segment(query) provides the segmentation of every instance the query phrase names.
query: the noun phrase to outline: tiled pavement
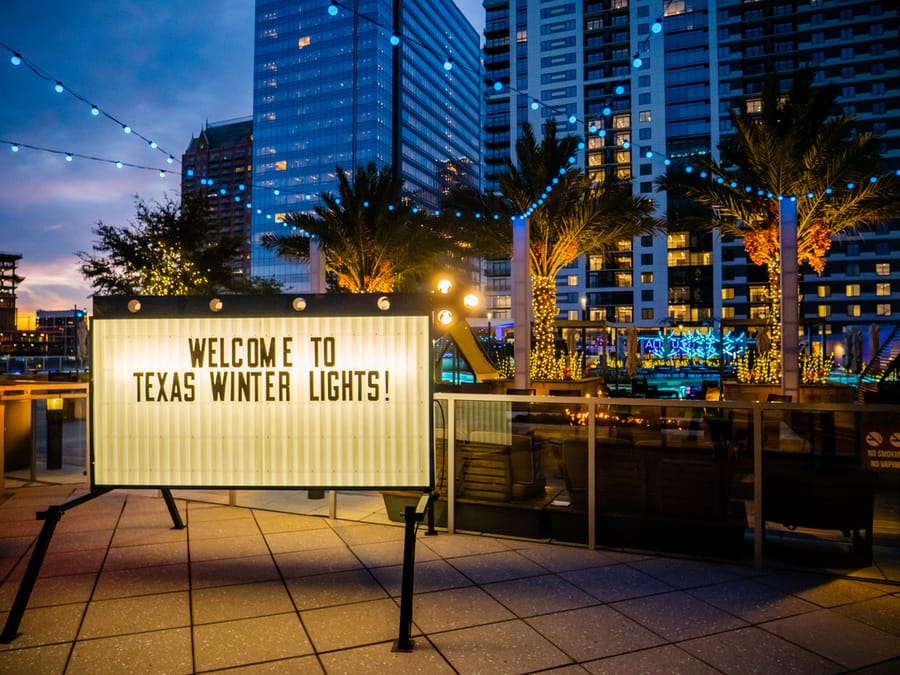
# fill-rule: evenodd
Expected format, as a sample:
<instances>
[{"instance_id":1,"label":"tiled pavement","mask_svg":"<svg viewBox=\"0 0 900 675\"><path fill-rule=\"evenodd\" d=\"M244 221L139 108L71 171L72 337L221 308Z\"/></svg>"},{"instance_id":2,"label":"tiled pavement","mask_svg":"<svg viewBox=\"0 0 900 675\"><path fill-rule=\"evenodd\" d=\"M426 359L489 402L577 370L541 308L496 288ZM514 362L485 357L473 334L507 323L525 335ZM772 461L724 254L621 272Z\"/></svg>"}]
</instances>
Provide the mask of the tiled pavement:
<instances>
[{"instance_id":1,"label":"tiled pavement","mask_svg":"<svg viewBox=\"0 0 900 675\"><path fill-rule=\"evenodd\" d=\"M187 529L174 530L163 500L154 491L113 491L68 511L61 520L21 624L19 637L0 647L0 673L336 673L578 673L900 673L900 586L869 581L581 548L483 536L418 533L413 611L414 650L404 654L390 650L398 634L403 528L177 499ZM0 496L0 620L4 625L40 527L34 513L84 491L84 484L43 486L21 483Z\"/></svg>"}]
</instances>

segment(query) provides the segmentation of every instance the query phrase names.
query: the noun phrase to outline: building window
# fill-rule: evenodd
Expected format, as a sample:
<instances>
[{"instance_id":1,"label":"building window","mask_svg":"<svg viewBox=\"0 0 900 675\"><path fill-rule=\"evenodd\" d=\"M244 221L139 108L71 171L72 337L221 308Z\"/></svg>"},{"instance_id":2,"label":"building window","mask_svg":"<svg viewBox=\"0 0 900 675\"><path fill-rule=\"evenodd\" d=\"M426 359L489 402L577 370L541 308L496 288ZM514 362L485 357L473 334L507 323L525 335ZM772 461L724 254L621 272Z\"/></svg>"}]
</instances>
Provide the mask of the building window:
<instances>
[{"instance_id":1,"label":"building window","mask_svg":"<svg viewBox=\"0 0 900 675\"><path fill-rule=\"evenodd\" d=\"M641 320L652 321L654 318L654 308L641 308Z\"/></svg>"},{"instance_id":2,"label":"building window","mask_svg":"<svg viewBox=\"0 0 900 675\"><path fill-rule=\"evenodd\" d=\"M859 296L861 291L860 284L846 284L846 297L852 297Z\"/></svg>"},{"instance_id":3,"label":"building window","mask_svg":"<svg viewBox=\"0 0 900 675\"><path fill-rule=\"evenodd\" d=\"M647 302L652 302L654 298L654 292L651 288L647 290L641 290L641 300Z\"/></svg>"},{"instance_id":4,"label":"building window","mask_svg":"<svg viewBox=\"0 0 900 675\"><path fill-rule=\"evenodd\" d=\"M730 300L734 299L735 295L734 288L732 287L722 287L722 300Z\"/></svg>"},{"instance_id":5,"label":"building window","mask_svg":"<svg viewBox=\"0 0 900 675\"><path fill-rule=\"evenodd\" d=\"M571 287L572 286L578 286L579 284L579 277L576 275L568 275L567 280L567 285Z\"/></svg>"},{"instance_id":6,"label":"building window","mask_svg":"<svg viewBox=\"0 0 900 675\"><path fill-rule=\"evenodd\" d=\"M861 316L861 306L858 304L849 304L847 307L847 317L857 317Z\"/></svg>"},{"instance_id":7,"label":"building window","mask_svg":"<svg viewBox=\"0 0 900 675\"><path fill-rule=\"evenodd\" d=\"M891 267L890 263L876 263L875 270L877 275L882 276L889 276L891 272Z\"/></svg>"},{"instance_id":8,"label":"building window","mask_svg":"<svg viewBox=\"0 0 900 675\"><path fill-rule=\"evenodd\" d=\"M876 296L887 296L891 294L891 283L876 283Z\"/></svg>"},{"instance_id":9,"label":"building window","mask_svg":"<svg viewBox=\"0 0 900 675\"><path fill-rule=\"evenodd\" d=\"M891 316L892 312L891 303L878 303L876 306L876 315L881 316Z\"/></svg>"},{"instance_id":10,"label":"building window","mask_svg":"<svg viewBox=\"0 0 900 675\"><path fill-rule=\"evenodd\" d=\"M818 297L831 297L831 289L830 285L819 285L817 288L817 293Z\"/></svg>"},{"instance_id":11,"label":"building window","mask_svg":"<svg viewBox=\"0 0 900 675\"><path fill-rule=\"evenodd\" d=\"M633 320L633 314L632 307L626 306L621 307L615 307L615 318L616 322L621 323L631 323Z\"/></svg>"},{"instance_id":12,"label":"building window","mask_svg":"<svg viewBox=\"0 0 900 675\"><path fill-rule=\"evenodd\" d=\"M645 266L653 265L654 258L652 253L642 253L641 256L641 264Z\"/></svg>"},{"instance_id":13,"label":"building window","mask_svg":"<svg viewBox=\"0 0 900 675\"><path fill-rule=\"evenodd\" d=\"M750 303L763 303L767 302L767 288L764 286L751 286L749 289L748 298Z\"/></svg>"},{"instance_id":14,"label":"building window","mask_svg":"<svg viewBox=\"0 0 900 675\"><path fill-rule=\"evenodd\" d=\"M580 319L580 310L567 310L567 319L572 321L576 321Z\"/></svg>"},{"instance_id":15,"label":"building window","mask_svg":"<svg viewBox=\"0 0 900 675\"><path fill-rule=\"evenodd\" d=\"M642 284L652 284L654 279L654 272L642 272L640 278Z\"/></svg>"},{"instance_id":16,"label":"building window","mask_svg":"<svg viewBox=\"0 0 900 675\"><path fill-rule=\"evenodd\" d=\"M830 317L831 315L831 305L818 305L817 310L817 316L821 318Z\"/></svg>"}]
</instances>

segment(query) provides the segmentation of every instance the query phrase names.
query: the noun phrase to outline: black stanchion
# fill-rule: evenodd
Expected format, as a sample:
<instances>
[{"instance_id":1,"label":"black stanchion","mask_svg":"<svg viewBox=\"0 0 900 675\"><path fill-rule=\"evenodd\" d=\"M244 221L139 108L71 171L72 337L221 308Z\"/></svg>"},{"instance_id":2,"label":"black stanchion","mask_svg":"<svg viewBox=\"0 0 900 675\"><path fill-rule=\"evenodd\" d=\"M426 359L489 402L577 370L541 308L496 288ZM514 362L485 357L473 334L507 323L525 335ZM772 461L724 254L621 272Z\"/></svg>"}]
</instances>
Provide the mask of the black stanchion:
<instances>
[{"instance_id":1,"label":"black stanchion","mask_svg":"<svg viewBox=\"0 0 900 675\"><path fill-rule=\"evenodd\" d=\"M413 648L413 641L411 637L414 573L416 533L416 523L421 521L430 503L430 495L423 495L416 506L406 506L404 510L405 532L401 591L400 612L399 635L392 648L392 652L410 652Z\"/></svg>"}]
</instances>

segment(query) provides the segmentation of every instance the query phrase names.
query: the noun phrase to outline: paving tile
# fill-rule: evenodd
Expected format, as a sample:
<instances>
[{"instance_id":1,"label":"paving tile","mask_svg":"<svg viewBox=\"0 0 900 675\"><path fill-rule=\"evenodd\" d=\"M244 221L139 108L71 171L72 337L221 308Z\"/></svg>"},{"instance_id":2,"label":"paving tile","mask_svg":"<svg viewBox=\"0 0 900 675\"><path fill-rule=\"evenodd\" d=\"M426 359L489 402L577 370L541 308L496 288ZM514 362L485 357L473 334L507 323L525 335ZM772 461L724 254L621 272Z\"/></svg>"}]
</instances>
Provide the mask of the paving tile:
<instances>
[{"instance_id":1,"label":"paving tile","mask_svg":"<svg viewBox=\"0 0 900 675\"><path fill-rule=\"evenodd\" d=\"M234 518L210 520L191 522L188 528L189 537L192 542L197 540L227 537L243 537L258 536L260 531L255 520L249 517L247 518Z\"/></svg>"},{"instance_id":2,"label":"paving tile","mask_svg":"<svg viewBox=\"0 0 900 675\"><path fill-rule=\"evenodd\" d=\"M211 539L190 540L189 544L191 561L218 560L234 558L242 558L260 555L268 554L269 550L265 540L260 533L248 536L226 537Z\"/></svg>"},{"instance_id":3,"label":"paving tile","mask_svg":"<svg viewBox=\"0 0 900 675\"><path fill-rule=\"evenodd\" d=\"M561 573L561 577L602 601L609 602L651 595L671 591L672 587L665 583L627 565L610 565Z\"/></svg>"},{"instance_id":4,"label":"paving tile","mask_svg":"<svg viewBox=\"0 0 900 675\"><path fill-rule=\"evenodd\" d=\"M188 569L187 563L170 565L152 566L119 570L104 569L100 574L94 594L92 599L97 600L189 590Z\"/></svg>"},{"instance_id":5,"label":"paving tile","mask_svg":"<svg viewBox=\"0 0 900 675\"><path fill-rule=\"evenodd\" d=\"M856 670L856 675L896 675L900 670L900 658L896 659L893 659L877 664Z\"/></svg>"},{"instance_id":6,"label":"paving tile","mask_svg":"<svg viewBox=\"0 0 900 675\"><path fill-rule=\"evenodd\" d=\"M145 632L128 635L80 641L76 643L66 675L95 675L99 673L170 673L174 675L193 673L193 660L190 627L176 629Z\"/></svg>"},{"instance_id":7,"label":"paving tile","mask_svg":"<svg viewBox=\"0 0 900 675\"><path fill-rule=\"evenodd\" d=\"M0 653L11 650L41 645L46 645L63 642L72 642L75 638L86 607L85 603L73 603L73 604L31 608L27 608L22 616L17 635L11 642L6 644L0 643ZM0 625L6 626L9 612L1 612L0 617Z\"/></svg>"},{"instance_id":8,"label":"paving tile","mask_svg":"<svg viewBox=\"0 0 900 675\"><path fill-rule=\"evenodd\" d=\"M387 597L385 590L367 570L359 569L328 574L312 575L291 579L286 582L291 596L297 608L303 610L378 599Z\"/></svg>"},{"instance_id":9,"label":"paving tile","mask_svg":"<svg viewBox=\"0 0 900 675\"><path fill-rule=\"evenodd\" d=\"M396 541L402 542L405 536L404 528L395 526L368 524L349 521L337 521L332 524L334 530L346 544L354 547L358 545Z\"/></svg>"},{"instance_id":10,"label":"paving tile","mask_svg":"<svg viewBox=\"0 0 900 675\"><path fill-rule=\"evenodd\" d=\"M396 565L402 565L404 556L404 540L392 540L392 541L353 545L352 550L360 559L365 566L371 568ZM426 561L436 560L440 558L429 548L420 541L416 541L415 560L416 565Z\"/></svg>"},{"instance_id":11,"label":"paving tile","mask_svg":"<svg viewBox=\"0 0 900 675\"><path fill-rule=\"evenodd\" d=\"M399 606L393 600L387 599L376 600L300 612L303 623L317 652L323 652L383 642L396 639L399 634Z\"/></svg>"},{"instance_id":12,"label":"paving tile","mask_svg":"<svg viewBox=\"0 0 900 675\"><path fill-rule=\"evenodd\" d=\"M679 647L725 673L737 675L760 673L795 673L804 675L825 674L843 672L843 668L832 661L755 627L748 627L711 636L680 642Z\"/></svg>"},{"instance_id":13,"label":"paving tile","mask_svg":"<svg viewBox=\"0 0 900 675\"><path fill-rule=\"evenodd\" d=\"M478 587L466 587L415 595L413 603L413 621L426 633L432 633L516 618L511 612Z\"/></svg>"},{"instance_id":14,"label":"paving tile","mask_svg":"<svg viewBox=\"0 0 900 675\"><path fill-rule=\"evenodd\" d=\"M640 560L646 556L611 551L593 550L563 545L548 544L539 546L517 549L520 554L554 572L559 572L596 567Z\"/></svg>"},{"instance_id":15,"label":"paving tile","mask_svg":"<svg viewBox=\"0 0 900 675\"><path fill-rule=\"evenodd\" d=\"M780 592L776 589L751 579L747 579L689 590L691 595L707 603L741 618L750 623L758 623L816 610L818 606L794 596Z\"/></svg>"},{"instance_id":16,"label":"paving tile","mask_svg":"<svg viewBox=\"0 0 900 675\"><path fill-rule=\"evenodd\" d=\"M131 526L117 528L112 536L111 547L121 547L150 544L167 544L187 541L188 534L186 529L174 529L170 523L166 526L155 525L151 527Z\"/></svg>"},{"instance_id":17,"label":"paving tile","mask_svg":"<svg viewBox=\"0 0 900 675\"><path fill-rule=\"evenodd\" d=\"M841 606L835 609L840 614L900 637L900 595L887 595L860 602Z\"/></svg>"},{"instance_id":18,"label":"paving tile","mask_svg":"<svg viewBox=\"0 0 900 675\"><path fill-rule=\"evenodd\" d=\"M583 663L582 667L589 672L606 675L632 675L636 673L664 673L668 675L713 675L720 672L697 659L675 646L667 645L659 647L638 651Z\"/></svg>"},{"instance_id":19,"label":"paving tile","mask_svg":"<svg viewBox=\"0 0 900 675\"><path fill-rule=\"evenodd\" d=\"M607 606L594 606L535 617L525 621L548 640L579 662L656 646L664 642L662 638L629 618Z\"/></svg>"},{"instance_id":20,"label":"paving tile","mask_svg":"<svg viewBox=\"0 0 900 675\"><path fill-rule=\"evenodd\" d=\"M193 619L195 625L220 621L225 621L290 612L294 610L289 594L283 583L279 580L192 590L191 595Z\"/></svg>"},{"instance_id":21,"label":"paving tile","mask_svg":"<svg viewBox=\"0 0 900 675\"><path fill-rule=\"evenodd\" d=\"M846 668L857 669L883 661L900 657L900 642L895 635L880 630L833 612L821 610L766 623L762 628L838 663Z\"/></svg>"},{"instance_id":22,"label":"paving tile","mask_svg":"<svg viewBox=\"0 0 900 675\"><path fill-rule=\"evenodd\" d=\"M18 536L14 537L8 536L2 536L0 539L0 558L18 558L26 554L35 540L34 536Z\"/></svg>"},{"instance_id":23,"label":"paving tile","mask_svg":"<svg viewBox=\"0 0 900 675\"><path fill-rule=\"evenodd\" d=\"M221 520L229 520L233 519L240 520L252 519L252 514L249 509L243 507L218 505L195 502L188 502L188 526L201 522Z\"/></svg>"},{"instance_id":24,"label":"paving tile","mask_svg":"<svg viewBox=\"0 0 900 675\"><path fill-rule=\"evenodd\" d=\"M475 582L480 584L517 578L532 577L545 574L547 570L538 564L515 551L505 551L494 553L486 553L481 555L452 558L449 562L461 572Z\"/></svg>"},{"instance_id":25,"label":"paving tile","mask_svg":"<svg viewBox=\"0 0 900 675\"><path fill-rule=\"evenodd\" d=\"M822 607L830 607L862 601L894 592L897 587L892 585L830 577L826 575L794 573L782 573L758 577L758 581L774 587L783 592L790 593Z\"/></svg>"},{"instance_id":26,"label":"paving tile","mask_svg":"<svg viewBox=\"0 0 900 675\"><path fill-rule=\"evenodd\" d=\"M191 620L188 593L184 592L171 593L92 601L88 607L79 635L79 639L102 637L190 626Z\"/></svg>"},{"instance_id":27,"label":"paving tile","mask_svg":"<svg viewBox=\"0 0 900 675\"><path fill-rule=\"evenodd\" d=\"M430 537L424 540L424 544L440 556L445 559L490 553L509 551L510 547L500 539L491 537L457 534L441 534L435 537Z\"/></svg>"},{"instance_id":28,"label":"paving tile","mask_svg":"<svg viewBox=\"0 0 900 675\"><path fill-rule=\"evenodd\" d=\"M521 618L564 611L597 604L597 599L556 575L548 575L488 584L481 587L488 593L509 609L517 616Z\"/></svg>"},{"instance_id":29,"label":"paving tile","mask_svg":"<svg viewBox=\"0 0 900 675\"><path fill-rule=\"evenodd\" d=\"M344 541L331 529L320 528L308 530L274 533L265 535L265 539L272 553L281 553L297 551L306 551L319 548L331 548L345 545Z\"/></svg>"},{"instance_id":30,"label":"paving tile","mask_svg":"<svg viewBox=\"0 0 900 675\"><path fill-rule=\"evenodd\" d=\"M320 658L327 672L332 673L365 673L369 675L396 675L401 672L405 675L417 673L433 675L450 674L455 672L441 655L426 639L413 639L413 649L409 652L392 652L393 643L383 643L322 654Z\"/></svg>"},{"instance_id":31,"label":"paving tile","mask_svg":"<svg viewBox=\"0 0 900 675\"><path fill-rule=\"evenodd\" d=\"M36 675L58 675L64 672L69 655L70 644L58 644L22 649L16 649L12 651L0 651L0 673Z\"/></svg>"},{"instance_id":32,"label":"paving tile","mask_svg":"<svg viewBox=\"0 0 900 675\"><path fill-rule=\"evenodd\" d=\"M572 659L521 620L513 620L479 627L462 629L438 634L431 637L435 646L458 673L489 673L496 675L530 672L562 666L572 663Z\"/></svg>"},{"instance_id":33,"label":"paving tile","mask_svg":"<svg viewBox=\"0 0 900 675\"><path fill-rule=\"evenodd\" d=\"M222 673L224 675L321 675L325 672L321 667L318 656L310 655L308 656L271 660L241 667L229 668L224 671L217 670L208 672Z\"/></svg>"},{"instance_id":34,"label":"paving tile","mask_svg":"<svg viewBox=\"0 0 900 675\"><path fill-rule=\"evenodd\" d=\"M39 577L62 576L81 574L96 574L102 567L107 551L103 549L90 549L85 551L75 551L55 553L48 552L41 566ZM24 575L31 558L30 553L18 560L15 568L10 572L9 579L21 579Z\"/></svg>"},{"instance_id":35,"label":"paving tile","mask_svg":"<svg viewBox=\"0 0 900 675\"><path fill-rule=\"evenodd\" d=\"M97 578L96 573L47 577L39 577L35 583L28 601L28 607L36 607L77 603L85 603L89 600ZM21 585L21 580L16 579L0 586L0 610L10 610Z\"/></svg>"},{"instance_id":36,"label":"paving tile","mask_svg":"<svg viewBox=\"0 0 900 675\"><path fill-rule=\"evenodd\" d=\"M190 584L193 589L197 589L279 579L279 573L273 559L269 554L242 558L229 558L216 560L192 561L190 568Z\"/></svg>"},{"instance_id":37,"label":"paving tile","mask_svg":"<svg viewBox=\"0 0 900 675\"><path fill-rule=\"evenodd\" d=\"M311 645L295 612L195 626L193 630L195 663L198 671L212 670L299 657L313 653ZM304 672L293 671L293 661L284 661L275 672ZM314 669L305 672L320 672Z\"/></svg>"},{"instance_id":38,"label":"paving tile","mask_svg":"<svg viewBox=\"0 0 900 675\"><path fill-rule=\"evenodd\" d=\"M188 558L188 548L186 540L168 543L156 544L145 544L132 546L114 547L110 548L103 566L104 570L118 570L138 568L146 566L156 566L186 563Z\"/></svg>"},{"instance_id":39,"label":"paving tile","mask_svg":"<svg viewBox=\"0 0 900 675\"><path fill-rule=\"evenodd\" d=\"M669 593L617 602L612 607L671 641L683 640L746 626L744 621L703 602L683 591L674 591Z\"/></svg>"},{"instance_id":40,"label":"paving tile","mask_svg":"<svg viewBox=\"0 0 900 675\"><path fill-rule=\"evenodd\" d=\"M472 586L473 582L446 561L438 559L430 561L417 562L414 569L413 588L413 593L425 593L459 587ZM369 570L387 590L390 595L396 597L400 595L402 590L402 564L388 567L377 567Z\"/></svg>"},{"instance_id":41,"label":"paving tile","mask_svg":"<svg viewBox=\"0 0 900 675\"><path fill-rule=\"evenodd\" d=\"M326 518L254 509L253 514L259 528L263 533L268 534L283 532L294 532L315 529L331 529Z\"/></svg>"},{"instance_id":42,"label":"paving tile","mask_svg":"<svg viewBox=\"0 0 900 675\"><path fill-rule=\"evenodd\" d=\"M317 549L276 554L274 558L278 567L285 579L293 578L313 574L320 574L362 568L362 564L350 549L342 545L338 547Z\"/></svg>"},{"instance_id":43,"label":"paving tile","mask_svg":"<svg viewBox=\"0 0 900 675\"><path fill-rule=\"evenodd\" d=\"M653 558L638 561L631 563L631 567L656 578L675 588L683 589L710 585L738 579L740 576L734 573L726 566L698 560L667 558Z\"/></svg>"}]
</instances>

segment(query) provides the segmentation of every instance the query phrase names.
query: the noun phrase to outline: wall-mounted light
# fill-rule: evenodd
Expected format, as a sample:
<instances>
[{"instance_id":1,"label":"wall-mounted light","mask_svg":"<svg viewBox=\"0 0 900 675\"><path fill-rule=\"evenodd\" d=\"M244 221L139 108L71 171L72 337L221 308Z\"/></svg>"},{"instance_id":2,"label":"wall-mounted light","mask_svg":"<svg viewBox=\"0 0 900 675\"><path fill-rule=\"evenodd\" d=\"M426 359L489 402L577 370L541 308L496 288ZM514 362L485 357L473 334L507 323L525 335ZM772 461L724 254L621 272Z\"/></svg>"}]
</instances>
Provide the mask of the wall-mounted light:
<instances>
[{"instance_id":1,"label":"wall-mounted light","mask_svg":"<svg viewBox=\"0 0 900 675\"><path fill-rule=\"evenodd\" d=\"M128 302L127 307L129 312L134 313L138 313L141 309L141 303L138 299L133 299Z\"/></svg>"},{"instance_id":2,"label":"wall-mounted light","mask_svg":"<svg viewBox=\"0 0 900 675\"><path fill-rule=\"evenodd\" d=\"M307 306L306 300L302 297L295 297L292 302L292 307L294 311L300 312L305 310Z\"/></svg>"},{"instance_id":3,"label":"wall-mounted light","mask_svg":"<svg viewBox=\"0 0 900 675\"><path fill-rule=\"evenodd\" d=\"M215 312L219 312L223 308L223 304L220 298L213 298L209 303L209 307L210 311Z\"/></svg>"}]
</instances>

